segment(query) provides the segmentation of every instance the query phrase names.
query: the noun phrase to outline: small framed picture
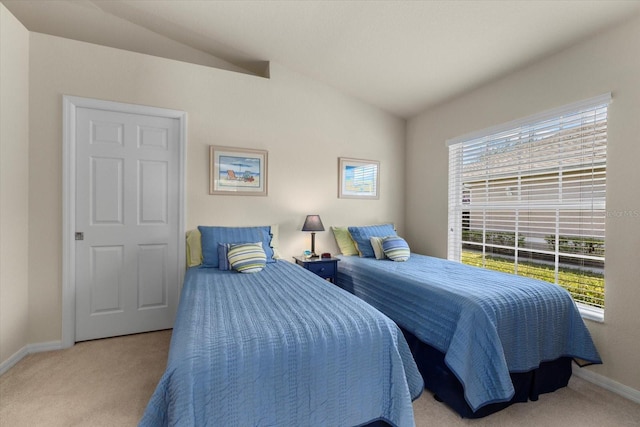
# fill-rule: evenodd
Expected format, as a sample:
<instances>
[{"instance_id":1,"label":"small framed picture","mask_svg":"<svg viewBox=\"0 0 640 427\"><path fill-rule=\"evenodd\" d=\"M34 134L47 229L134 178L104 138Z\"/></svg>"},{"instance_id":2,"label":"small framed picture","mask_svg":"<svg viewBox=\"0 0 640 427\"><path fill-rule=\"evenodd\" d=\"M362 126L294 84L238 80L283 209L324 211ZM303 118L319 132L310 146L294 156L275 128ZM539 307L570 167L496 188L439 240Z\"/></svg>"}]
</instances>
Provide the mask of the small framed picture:
<instances>
[{"instance_id":1,"label":"small framed picture","mask_svg":"<svg viewBox=\"0 0 640 427\"><path fill-rule=\"evenodd\" d=\"M210 186L209 194L220 195L236 195L267 196L267 170L268 152L264 150L245 149L241 148L217 146L210 146Z\"/></svg>"},{"instance_id":2,"label":"small framed picture","mask_svg":"<svg viewBox=\"0 0 640 427\"><path fill-rule=\"evenodd\" d=\"M339 158L339 181L338 198L345 198L374 199L379 199L379 161L344 158Z\"/></svg>"}]
</instances>

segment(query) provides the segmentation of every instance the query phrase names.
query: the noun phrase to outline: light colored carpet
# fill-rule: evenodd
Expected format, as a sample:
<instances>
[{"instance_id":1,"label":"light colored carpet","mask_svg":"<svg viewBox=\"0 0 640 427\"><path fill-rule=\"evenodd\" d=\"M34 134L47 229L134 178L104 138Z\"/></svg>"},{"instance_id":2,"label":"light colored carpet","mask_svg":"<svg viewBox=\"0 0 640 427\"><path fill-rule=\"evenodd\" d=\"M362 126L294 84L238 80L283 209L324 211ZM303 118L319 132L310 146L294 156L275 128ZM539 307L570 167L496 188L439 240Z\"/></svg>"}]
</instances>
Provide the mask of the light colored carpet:
<instances>
[{"instance_id":1,"label":"light colored carpet","mask_svg":"<svg viewBox=\"0 0 640 427\"><path fill-rule=\"evenodd\" d=\"M0 427L42 426L136 426L152 393L165 368L171 334L170 330L157 332L84 342L64 350L32 354L20 361L0 378Z\"/></svg>"},{"instance_id":2,"label":"light colored carpet","mask_svg":"<svg viewBox=\"0 0 640 427\"><path fill-rule=\"evenodd\" d=\"M0 378L0 427L38 426L136 426L152 393L165 368L171 331L155 332L80 343L69 349L28 355ZM608 426L640 426L640 406L574 376L566 388L541 396L539 401L513 405L502 411L478 420L463 419L444 405L436 401L426 391L414 404L417 427L428 426L546 426L550 427L561 426L599 427Z\"/></svg>"}]
</instances>

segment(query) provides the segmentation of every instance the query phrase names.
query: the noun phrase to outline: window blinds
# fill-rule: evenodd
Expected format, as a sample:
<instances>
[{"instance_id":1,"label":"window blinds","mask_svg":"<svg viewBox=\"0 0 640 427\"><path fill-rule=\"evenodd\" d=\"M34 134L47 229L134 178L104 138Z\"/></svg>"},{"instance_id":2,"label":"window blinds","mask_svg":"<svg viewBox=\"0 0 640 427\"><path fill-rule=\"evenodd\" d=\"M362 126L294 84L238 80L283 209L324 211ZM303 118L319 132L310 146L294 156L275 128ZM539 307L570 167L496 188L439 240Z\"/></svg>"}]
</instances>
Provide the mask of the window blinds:
<instances>
[{"instance_id":1,"label":"window blinds","mask_svg":"<svg viewBox=\"0 0 640 427\"><path fill-rule=\"evenodd\" d=\"M578 301L594 307L604 308L604 242L606 178L607 109L611 94L601 96L449 141L449 236L448 255L450 259L530 276L560 284L569 290ZM590 285L593 276L598 278L595 287Z\"/></svg>"}]
</instances>

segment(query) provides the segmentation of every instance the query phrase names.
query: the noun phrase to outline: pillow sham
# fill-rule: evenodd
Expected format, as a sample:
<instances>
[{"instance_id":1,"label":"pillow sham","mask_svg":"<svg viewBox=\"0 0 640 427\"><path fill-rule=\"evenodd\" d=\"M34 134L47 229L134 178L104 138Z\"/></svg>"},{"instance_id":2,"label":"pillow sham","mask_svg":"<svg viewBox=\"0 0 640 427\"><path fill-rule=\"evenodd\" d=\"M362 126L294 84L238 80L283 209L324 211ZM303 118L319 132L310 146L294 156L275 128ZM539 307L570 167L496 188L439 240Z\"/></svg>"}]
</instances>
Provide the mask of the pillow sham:
<instances>
[{"instance_id":1,"label":"pillow sham","mask_svg":"<svg viewBox=\"0 0 640 427\"><path fill-rule=\"evenodd\" d=\"M392 236L384 238L382 245L385 255L389 258L394 261L402 262L408 260L410 256L410 249L406 241L402 238L398 236Z\"/></svg>"},{"instance_id":2,"label":"pillow sham","mask_svg":"<svg viewBox=\"0 0 640 427\"><path fill-rule=\"evenodd\" d=\"M339 248L342 255L349 256L353 256L359 254L348 230L347 227L331 227L337 244Z\"/></svg>"},{"instance_id":3,"label":"pillow sham","mask_svg":"<svg viewBox=\"0 0 640 427\"><path fill-rule=\"evenodd\" d=\"M270 226L270 228L271 240L269 245L273 251L273 259L275 260L280 259L282 258L280 254L278 249L279 247L279 224L275 224Z\"/></svg>"},{"instance_id":4,"label":"pillow sham","mask_svg":"<svg viewBox=\"0 0 640 427\"><path fill-rule=\"evenodd\" d=\"M372 246L374 253L376 259L379 260L385 259L385 254L382 245L384 238L385 237L370 237L370 242Z\"/></svg>"},{"instance_id":5,"label":"pillow sham","mask_svg":"<svg viewBox=\"0 0 640 427\"><path fill-rule=\"evenodd\" d=\"M369 239L376 236L398 236L394 228L393 224L381 224L383 225L359 226L353 226L347 227L355 244L360 257L376 257Z\"/></svg>"},{"instance_id":6,"label":"pillow sham","mask_svg":"<svg viewBox=\"0 0 640 427\"><path fill-rule=\"evenodd\" d=\"M241 273L255 273L261 271L266 264L266 255L261 242L255 242L257 243L234 244L229 244L228 255L229 265L235 270Z\"/></svg>"},{"instance_id":7,"label":"pillow sham","mask_svg":"<svg viewBox=\"0 0 640 427\"><path fill-rule=\"evenodd\" d=\"M218 243L218 250L219 270L230 270L231 268L228 257L228 252L231 244L227 243Z\"/></svg>"},{"instance_id":8,"label":"pillow sham","mask_svg":"<svg viewBox=\"0 0 640 427\"><path fill-rule=\"evenodd\" d=\"M270 246L271 239L270 226L254 227L233 227L211 226L197 226L201 234L202 256L203 256L202 267L209 268L219 268L218 247L218 243L227 243L236 244L250 242L261 242L264 251L266 255L266 262L275 262L273 249Z\"/></svg>"},{"instance_id":9,"label":"pillow sham","mask_svg":"<svg viewBox=\"0 0 640 427\"><path fill-rule=\"evenodd\" d=\"M186 258L187 266L191 267L199 265L202 263L202 257L201 236L200 231L197 229L186 231Z\"/></svg>"}]
</instances>

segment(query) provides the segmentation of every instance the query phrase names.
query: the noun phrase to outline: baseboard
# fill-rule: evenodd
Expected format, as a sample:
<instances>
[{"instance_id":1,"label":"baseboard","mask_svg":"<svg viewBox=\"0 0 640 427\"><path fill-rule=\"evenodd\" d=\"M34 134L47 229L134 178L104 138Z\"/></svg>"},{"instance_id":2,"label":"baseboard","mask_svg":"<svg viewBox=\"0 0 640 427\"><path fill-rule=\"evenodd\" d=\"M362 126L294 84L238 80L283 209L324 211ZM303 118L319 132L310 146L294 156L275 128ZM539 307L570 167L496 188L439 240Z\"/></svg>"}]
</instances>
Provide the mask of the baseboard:
<instances>
[{"instance_id":1,"label":"baseboard","mask_svg":"<svg viewBox=\"0 0 640 427\"><path fill-rule=\"evenodd\" d=\"M29 354L26 346L25 346L11 356L6 360L0 364L0 375L2 375L17 363L23 358Z\"/></svg>"},{"instance_id":2,"label":"baseboard","mask_svg":"<svg viewBox=\"0 0 640 427\"><path fill-rule=\"evenodd\" d=\"M59 350L63 348L61 340L41 343L29 344L20 349L5 361L0 364L0 375L2 375L6 372L21 360L28 355L35 353L55 350Z\"/></svg>"},{"instance_id":3,"label":"baseboard","mask_svg":"<svg viewBox=\"0 0 640 427\"><path fill-rule=\"evenodd\" d=\"M640 404L640 391L627 386L602 375L596 373L587 369L578 367L573 364L573 373L574 375L621 396L634 402Z\"/></svg>"}]
</instances>

